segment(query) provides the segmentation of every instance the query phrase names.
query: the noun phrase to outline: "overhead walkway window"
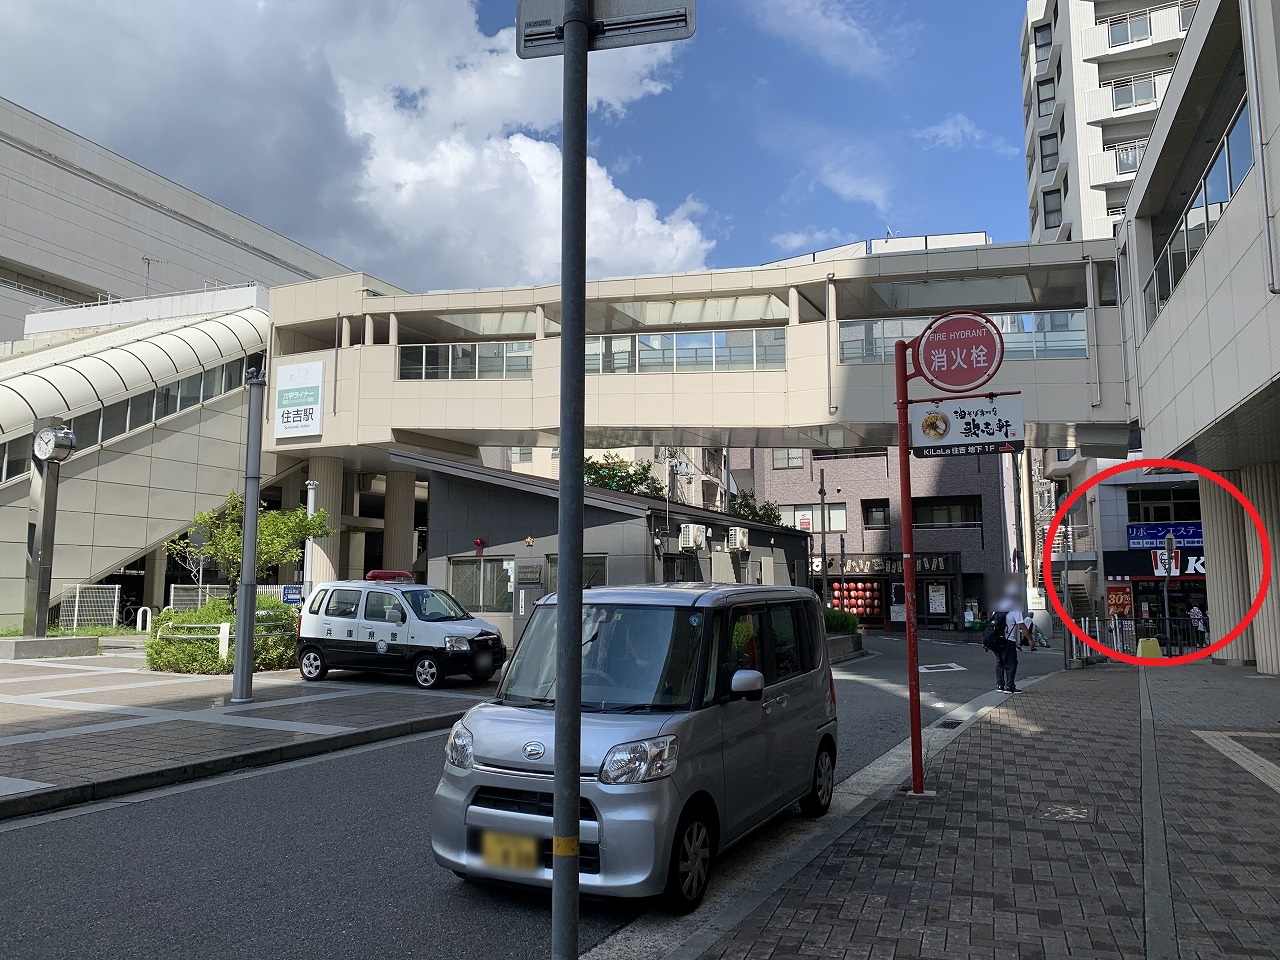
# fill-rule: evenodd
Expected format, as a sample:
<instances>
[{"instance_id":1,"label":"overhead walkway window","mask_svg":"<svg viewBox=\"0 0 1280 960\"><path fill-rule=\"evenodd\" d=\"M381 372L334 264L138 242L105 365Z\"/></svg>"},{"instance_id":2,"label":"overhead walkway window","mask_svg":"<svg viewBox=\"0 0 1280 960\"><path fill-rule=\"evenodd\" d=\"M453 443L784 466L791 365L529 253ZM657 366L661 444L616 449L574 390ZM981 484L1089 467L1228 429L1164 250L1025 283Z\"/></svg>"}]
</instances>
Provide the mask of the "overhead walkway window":
<instances>
[{"instance_id":1,"label":"overhead walkway window","mask_svg":"<svg viewBox=\"0 0 1280 960\"><path fill-rule=\"evenodd\" d=\"M1227 204L1240 188L1254 161L1250 133L1249 103L1246 99L1238 109L1216 149L1206 170L1198 182L1193 199L1174 224L1170 237L1155 259L1155 265L1144 287L1144 305L1147 328L1151 326L1219 220Z\"/></svg>"},{"instance_id":2,"label":"overhead walkway window","mask_svg":"<svg viewBox=\"0 0 1280 960\"><path fill-rule=\"evenodd\" d=\"M641 373L677 373L784 370L786 366L786 328L705 331L690 333L663 333L590 337L586 339L585 371L589 374Z\"/></svg>"},{"instance_id":3,"label":"overhead walkway window","mask_svg":"<svg viewBox=\"0 0 1280 960\"><path fill-rule=\"evenodd\" d=\"M989 315L1003 333L1006 360L1078 359L1088 356L1084 310L1064 310L994 314ZM930 317L899 319L848 320L839 322L839 360L840 364L891 363L894 358L894 344L899 340L911 340L922 332Z\"/></svg>"},{"instance_id":4,"label":"overhead walkway window","mask_svg":"<svg viewBox=\"0 0 1280 960\"><path fill-rule=\"evenodd\" d=\"M483 343L403 345L398 348L398 380L463 380L530 379L532 375L532 341L500 341Z\"/></svg>"}]
</instances>

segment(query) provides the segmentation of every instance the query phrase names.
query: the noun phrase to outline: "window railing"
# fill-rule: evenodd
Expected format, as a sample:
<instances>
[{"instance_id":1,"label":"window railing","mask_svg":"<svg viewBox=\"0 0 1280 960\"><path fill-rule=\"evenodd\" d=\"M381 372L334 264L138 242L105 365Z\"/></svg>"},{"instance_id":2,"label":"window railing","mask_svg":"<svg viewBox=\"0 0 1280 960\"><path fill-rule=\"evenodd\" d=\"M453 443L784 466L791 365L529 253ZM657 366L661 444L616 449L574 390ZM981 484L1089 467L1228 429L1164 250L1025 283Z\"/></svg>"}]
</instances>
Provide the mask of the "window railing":
<instances>
[{"instance_id":1,"label":"window railing","mask_svg":"<svg viewBox=\"0 0 1280 960\"><path fill-rule=\"evenodd\" d=\"M1183 2L1167 3L1129 12L1120 16L1105 18L1097 21L1099 25L1108 27L1108 44L1111 48L1150 39L1152 34L1152 13L1178 8L1178 23L1179 31L1185 33L1194 15L1196 4L1193 0L1183 0Z\"/></svg>"},{"instance_id":2,"label":"window railing","mask_svg":"<svg viewBox=\"0 0 1280 960\"><path fill-rule=\"evenodd\" d=\"M478 343L466 343L402 345L398 348L397 380L474 380L531 379L533 340Z\"/></svg>"},{"instance_id":3,"label":"window railing","mask_svg":"<svg viewBox=\"0 0 1280 960\"><path fill-rule=\"evenodd\" d=\"M718 372L786 370L786 327L767 329L599 336L586 338L585 371L589 374Z\"/></svg>"},{"instance_id":4,"label":"window railing","mask_svg":"<svg viewBox=\"0 0 1280 960\"><path fill-rule=\"evenodd\" d=\"M1114 153L1115 163L1117 173L1126 173L1136 171L1144 154L1148 142L1147 138L1108 146L1104 150Z\"/></svg>"},{"instance_id":5,"label":"window railing","mask_svg":"<svg viewBox=\"0 0 1280 960\"><path fill-rule=\"evenodd\" d=\"M991 318L1001 330L1004 338L1006 360L1069 359L1083 358L1088 355L1084 310L1079 310L992 314ZM894 344L899 340L911 340L921 333L929 318L918 318L839 321L839 364L892 363L894 356Z\"/></svg>"},{"instance_id":6,"label":"window railing","mask_svg":"<svg viewBox=\"0 0 1280 960\"><path fill-rule=\"evenodd\" d=\"M1110 87L1112 108L1117 111L1135 108L1157 102L1162 91L1158 82L1159 78L1167 78L1172 71L1168 70L1132 76L1105 82L1100 85L1104 88Z\"/></svg>"},{"instance_id":7,"label":"window railing","mask_svg":"<svg viewBox=\"0 0 1280 960\"><path fill-rule=\"evenodd\" d=\"M1193 262L1254 163L1250 130L1249 105L1246 99L1241 105L1213 154L1208 168L1198 183L1194 198L1182 214L1169 239L1155 259L1155 265L1144 287L1144 306L1147 328L1151 327L1189 266Z\"/></svg>"}]
</instances>

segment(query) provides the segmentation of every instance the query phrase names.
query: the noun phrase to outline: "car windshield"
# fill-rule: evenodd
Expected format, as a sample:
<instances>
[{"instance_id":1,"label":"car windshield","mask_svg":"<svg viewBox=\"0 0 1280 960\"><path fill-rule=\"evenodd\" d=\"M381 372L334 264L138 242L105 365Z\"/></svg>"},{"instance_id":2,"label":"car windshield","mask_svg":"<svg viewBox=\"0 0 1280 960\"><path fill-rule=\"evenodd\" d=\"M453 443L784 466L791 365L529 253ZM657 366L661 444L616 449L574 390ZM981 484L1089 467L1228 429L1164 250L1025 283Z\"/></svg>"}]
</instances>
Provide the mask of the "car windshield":
<instances>
[{"instance_id":1,"label":"car windshield","mask_svg":"<svg viewBox=\"0 0 1280 960\"><path fill-rule=\"evenodd\" d=\"M583 604L582 635L582 701L585 710L689 709L692 702L707 614L698 608L644 605ZM556 606L544 604L535 610L498 692L500 699L549 705L554 703L556 680Z\"/></svg>"},{"instance_id":2,"label":"car windshield","mask_svg":"<svg viewBox=\"0 0 1280 960\"><path fill-rule=\"evenodd\" d=\"M472 615L466 611L458 601L445 591L428 589L412 589L403 591L403 595L417 618L426 621L453 621L473 619Z\"/></svg>"}]
</instances>

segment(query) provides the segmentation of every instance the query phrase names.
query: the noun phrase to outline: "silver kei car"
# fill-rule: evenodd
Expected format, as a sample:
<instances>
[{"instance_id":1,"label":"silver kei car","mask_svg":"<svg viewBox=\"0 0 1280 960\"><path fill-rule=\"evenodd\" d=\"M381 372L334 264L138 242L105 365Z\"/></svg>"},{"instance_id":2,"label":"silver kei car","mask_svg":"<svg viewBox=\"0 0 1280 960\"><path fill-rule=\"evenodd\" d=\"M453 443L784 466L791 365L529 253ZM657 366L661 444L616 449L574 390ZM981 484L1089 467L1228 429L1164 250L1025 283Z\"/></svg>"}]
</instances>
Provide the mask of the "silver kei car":
<instances>
[{"instance_id":1,"label":"silver kei car","mask_svg":"<svg viewBox=\"0 0 1280 960\"><path fill-rule=\"evenodd\" d=\"M580 848L580 886L583 893L624 897L662 895L679 912L693 910L703 901L714 856L798 800L809 815L825 814L833 796L837 735L836 703L819 600L810 590L788 587L684 584L659 586L595 588L586 592L583 605ZM446 743L446 765L434 799L432 842L435 859L462 877L550 886L552 870L556 607L554 595L539 601L494 699L475 706L455 725Z\"/></svg>"}]
</instances>

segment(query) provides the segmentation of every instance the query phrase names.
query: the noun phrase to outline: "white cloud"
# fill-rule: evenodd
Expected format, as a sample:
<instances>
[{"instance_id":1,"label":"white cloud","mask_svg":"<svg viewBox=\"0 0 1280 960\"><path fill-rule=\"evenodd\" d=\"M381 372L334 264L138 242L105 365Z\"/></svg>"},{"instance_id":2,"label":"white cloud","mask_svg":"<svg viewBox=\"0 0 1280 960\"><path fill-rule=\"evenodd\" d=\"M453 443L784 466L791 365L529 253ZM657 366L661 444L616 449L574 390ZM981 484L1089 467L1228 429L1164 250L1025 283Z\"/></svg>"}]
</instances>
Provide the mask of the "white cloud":
<instances>
[{"instance_id":1,"label":"white cloud","mask_svg":"<svg viewBox=\"0 0 1280 960\"><path fill-rule=\"evenodd\" d=\"M906 38L903 31L892 26L883 10L877 10L866 0L745 0L746 5L764 30L794 45L813 50L819 57L831 65L854 76L882 77L890 72L895 61L904 56Z\"/></svg>"},{"instance_id":2,"label":"white cloud","mask_svg":"<svg viewBox=\"0 0 1280 960\"><path fill-rule=\"evenodd\" d=\"M962 113L952 113L936 124L914 131L911 135L923 145L925 149L944 148L952 149L973 148L990 150L1003 156L1016 156L1019 150L1002 137L993 135L981 129L970 117Z\"/></svg>"},{"instance_id":3,"label":"white cloud","mask_svg":"<svg viewBox=\"0 0 1280 960\"><path fill-rule=\"evenodd\" d=\"M817 155L816 177L824 186L843 200L870 204L879 216L886 216L890 205L891 183L885 167L860 147L847 145L820 151Z\"/></svg>"},{"instance_id":4,"label":"white cloud","mask_svg":"<svg viewBox=\"0 0 1280 960\"><path fill-rule=\"evenodd\" d=\"M326 254L411 289L553 281L559 277L560 60L518 60L512 27L489 37L478 27L473 0L310 1L303 16L295 4L232 0L217 5L156 0L145 4L95 4L65 0L18 0L6 10L6 32L0 39L0 88L8 98ZM589 181L589 274L595 276L701 268L712 245L697 224L696 203L663 213L649 200L626 196L602 165L591 163ZM680 45L662 44L596 54L591 65L592 125L618 121L635 101L667 91L666 73ZM93 96L85 96L86 77L93 77Z\"/></svg>"},{"instance_id":5,"label":"white cloud","mask_svg":"<svg viewBox=\"0 0 1280 960\"><path fill-rule=\"evenodd\" d=\"M780 233L771 238L773 244L785 252L791 253L802 250L813 251L855 242L858 238L855 234L845 232L835 228L820 229L812 225L803 229Z\"/></svg>"}]
</instances>

